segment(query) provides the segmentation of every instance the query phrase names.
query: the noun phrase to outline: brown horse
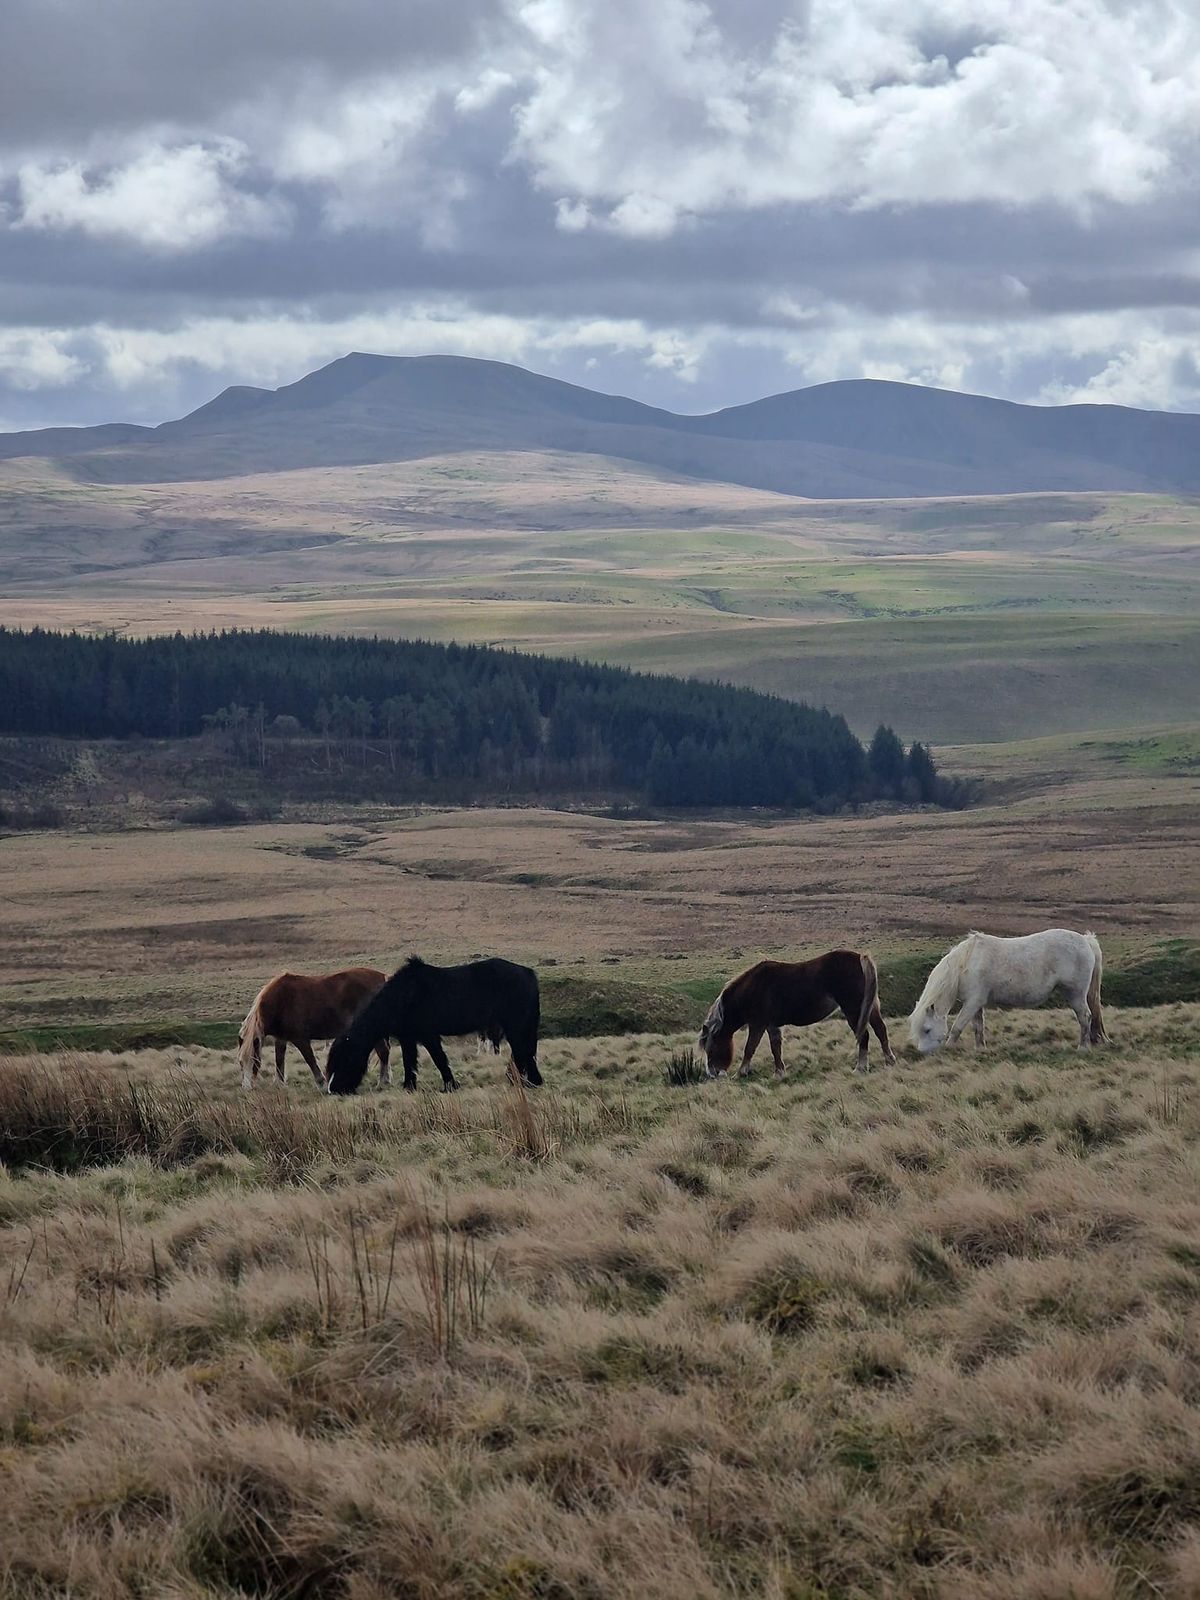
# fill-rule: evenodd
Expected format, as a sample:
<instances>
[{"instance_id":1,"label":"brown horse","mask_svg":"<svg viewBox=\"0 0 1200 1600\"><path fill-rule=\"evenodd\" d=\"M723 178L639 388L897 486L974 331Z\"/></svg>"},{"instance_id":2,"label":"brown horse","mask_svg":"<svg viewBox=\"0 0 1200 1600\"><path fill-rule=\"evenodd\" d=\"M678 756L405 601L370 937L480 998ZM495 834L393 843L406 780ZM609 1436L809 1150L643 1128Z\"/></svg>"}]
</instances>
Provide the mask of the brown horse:
<instances>
[{"instance_id":1,"label":"brown horse","mask_svg":"<svg viewBox=\"0 0 1200 1600\"><path fill-rule=\"evenodd\" d=\"M728 982L705 1018L699 1041L706 1054L708 1077L730 1070L733 1054L733 1034L743 1027L748 1029L739 1075L745 1075L765 1031L768 1036L777 1076L785 1071L781 1051L781 1026L805 1026L822 1021L840 1010L853 1031L859 1048L855 1071L864 1072L868 1069L868 1028L873 1029L883 1049L886 1065L896 1064L878 1002L878 974L870 954L838 949L800 963L763 960Z\"/></svg>"},{"instance_id":2,"label":"brown horse","mask_svg":"<svg viewBox=\"0 0 1200 1600\"><path fill-rule=\"evenodd\" d=\"M315 1058L310 1041L332 1039L343 1032L360 1009L385 984L384 972L361 966L315 977L283 972L266 984L256 997L239 1032L239 1055L243 1088L251 1089L260 1071L262 1039L271 1035L275 1040L276 1074L281 1083L285 1081L284 1061L288 1043L294 1044L308 1065L318 1088L326 1089L325 1077ZM390 1084L388 1040L383 1039L373 1046L380 1063L380 1085Z\"/></svg>"}]
</instances>

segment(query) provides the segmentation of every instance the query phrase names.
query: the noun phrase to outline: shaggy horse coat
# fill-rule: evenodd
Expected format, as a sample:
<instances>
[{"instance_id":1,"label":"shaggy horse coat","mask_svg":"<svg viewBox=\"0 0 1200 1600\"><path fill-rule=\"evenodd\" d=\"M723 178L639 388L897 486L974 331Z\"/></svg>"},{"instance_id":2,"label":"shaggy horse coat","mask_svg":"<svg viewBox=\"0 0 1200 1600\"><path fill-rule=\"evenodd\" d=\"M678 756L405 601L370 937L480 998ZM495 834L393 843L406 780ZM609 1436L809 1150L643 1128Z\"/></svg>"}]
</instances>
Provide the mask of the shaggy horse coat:
<instances>
[{"instance_id":1,"label":"shaggy horse coat","mask_svg":"<svg viewBox=\"0 0 1200 1600\"><path fill-rule=\"evenodd\" d=\"M313 1054L310 1041L332 1039L342 1032L364 1004L385 982L384 972L362 966L315 977L286 973L274 977L257 995L239 1031L239 1056L243 1088L250 1089L260 1073L262 1040L269 1035L275 1039L276 1072L280 1083L285 1081L284 1059L289 1042L298 1048L319 1087L325 1089L325 1078ZM371 1041L380 1061L380 1083L390 1082L386 1037Z\"/></svg>"},{"instance_id":2,"label":"shaggy horse coat","mask_svg":"<svg viewBox=\"0 0 1200 1600\"><path fill-rule=\"evenodd\" d=\"M417 1046L423 1046L439 1069L446 1092L458 1088L442 1045L442 1037L479 1034L495 1042L507 1038L515 1068L526 1082L540 1086L542 1079L536 1063L541 1002L536 972L498 957L450 967L435 967L413 955L393 974L330 1048L327 1065L330 1093L354 1093L365 1074L372 1040L381 1037L397 1039L403 1056L405 1090L416 1090Z\"/></svg>"},{"instance_id":3,"label":"shaggy horse coat","mask_svg":"<svg viewBox=\"0 0 1200 1600\"><path fill-rule=\"evenodd\" d=\"M800 963L763 960L728 982L714 1003L702 1027L699 1042L707 1057L708 1076L713 1077L732 1066L733 1036L742 1026L748 1029L739 1075L745 1075L765 1031L769 1039L777 1076L784 1072L780 1030L783 1025L806 1026L824 1020L840 1010L854 1033L858 1046L857 1072L868 1070L868 1028L873 1029L882 1047L886 1064L895 1062L878 1002L878 975L870 954L838 949Z\"/></svg>"},{"instance_id":4,"label":"shaggy horse coat","mask_svg":"<svg viewBox=\"0 0 1200 1600\"><path fill-rule=\"evenodd\" d=\"M970 1022L973 1026L977 1048L985 1043L985 1006L992 1003L1009 1006L1038 1006L1057 988L1062 988L1080 1026L1079 1049L1107 1042L1101 1003L1102 951L1094 934L1054 928L1032 935L1008 938L974 932L950 950L933 969L910 1017L910 1040L921 1053L930 1053L948 1039L953 1045ZM953 1026L948 1028L949 1011L957 1004L960 1008Z\"/></svg>"}]
</instances>

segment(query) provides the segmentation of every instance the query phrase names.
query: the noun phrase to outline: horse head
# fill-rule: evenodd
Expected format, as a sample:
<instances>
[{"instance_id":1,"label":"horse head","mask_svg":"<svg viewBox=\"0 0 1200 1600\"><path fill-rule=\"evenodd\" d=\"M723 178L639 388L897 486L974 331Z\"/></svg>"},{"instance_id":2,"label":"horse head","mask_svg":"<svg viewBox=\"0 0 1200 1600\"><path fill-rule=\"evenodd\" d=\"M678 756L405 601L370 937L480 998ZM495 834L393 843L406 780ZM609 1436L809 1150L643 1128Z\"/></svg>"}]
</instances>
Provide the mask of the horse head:
<instances>
[{"instance_id":1,"label":"horse head","mask_svg":"<svg viewBox=\"0 0 1200 1600\"><path fill-rule=\"evenodd\" d=\"M368 1068L370 1048L360 1048L349 1035L344 1033L335 1039L329 1049L326 1066L326 1081L328 1093L345 1095L355 1093L362 1081Z\"/></svg>"},{"instance_id":2,"label":"horse head","mask_svg":"<svg viewBox=\"0 0 1200 1600\"><path fill-rule=\"evenodd\" d=\"M938 1049L946 1039L949 1024L948 1013L938 1014L930 1005L914 1011L910 1019L910 1043L922 1054L928 1054Z\"/></svg>"},{"instance_id":3,"label":"horse head","mask_svg":"<svg viewBox=\"0 0 1200 1600\"><path fill-rule=\"evenodd\" d=\"M713 1004L702 1025L699 1036L699 1043L706 1056L708 1076L713 1077L728 1071L732 1063L733 1047L732 1032L724 1031L725 1015L723 992Z\"/></svg>"}]
</instances>

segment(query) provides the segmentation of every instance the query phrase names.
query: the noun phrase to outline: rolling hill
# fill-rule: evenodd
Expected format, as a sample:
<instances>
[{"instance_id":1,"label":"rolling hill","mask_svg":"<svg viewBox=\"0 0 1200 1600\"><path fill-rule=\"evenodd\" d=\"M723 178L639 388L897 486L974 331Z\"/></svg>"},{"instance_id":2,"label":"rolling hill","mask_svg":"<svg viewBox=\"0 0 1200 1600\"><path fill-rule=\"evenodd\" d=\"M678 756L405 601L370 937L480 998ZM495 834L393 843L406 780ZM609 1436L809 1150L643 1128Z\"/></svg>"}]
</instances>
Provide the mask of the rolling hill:
<instances>
[{"instance_id":1,"label":"rolling hill","mask_svg":"<svg viewBox=\"0 0 1200 1600\"><path fill-rule=\"evenodd\" d=\"M122 424L76 429L59 428L0 436L0 456L65 458L75 479L104 483L167 483L312 468L402 461L462 451L560 451L638 463L663 471L810 498L876 498L1075 491L1200 493L1200 415L1146 412L1111 406L1038 407L890 382L855 380L818 385L701 416L682 415L538 375L504 363L449 356L395 357L353 353L277 390L235 386L184 418L151 429Z\"/></svg>"},{"instance_id":2,"label":"rolling hill","mask_svg":"<svg viewBox=\"0 0 1200 1600\"><path fill-rule=\"evenodd\" d=\"M842 710L860 736L891 720L907 739L979 742L1192 720L1200 654L1200 418L1093 407L1042 409L888 383L848 382L797 391L703 417L681 416L490 361L351 355L279 390L233 387L187 417L152 429L120 424L0 437L0 622L146 634L234 624L493 643L753 686ZM1028 492L978 493L984 483Z\"/></svg>"}]
</instances>

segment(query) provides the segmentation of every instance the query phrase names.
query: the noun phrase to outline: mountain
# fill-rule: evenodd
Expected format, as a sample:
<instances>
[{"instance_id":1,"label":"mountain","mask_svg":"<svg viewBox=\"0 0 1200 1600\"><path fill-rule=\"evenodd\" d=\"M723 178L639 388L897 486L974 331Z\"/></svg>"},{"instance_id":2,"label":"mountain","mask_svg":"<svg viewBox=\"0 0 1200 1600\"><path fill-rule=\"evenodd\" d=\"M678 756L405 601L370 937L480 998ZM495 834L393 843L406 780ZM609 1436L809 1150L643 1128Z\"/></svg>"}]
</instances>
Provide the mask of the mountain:
<instances>
[{"instance_id":1,"label":"mountain","mask_svg":"<svg viewBox=\"0 0 1200 1600\"><path fill-rule=\"evenodd\" d=\"M676 473L815 498L905 497L1066 490L1200 493L1200 416L1091 405L1039 407L897 383L858 379L817 385L700 416L678 414L499 363L453 356L395 357L353 353L277 390L233 386L184 418L151 429L122 424L0 435L0 457L61 457L75 477L98 482L166 482L315 467L396 461L463 450L551 450L603 455Z\"/></svg>"}]
</instances>

